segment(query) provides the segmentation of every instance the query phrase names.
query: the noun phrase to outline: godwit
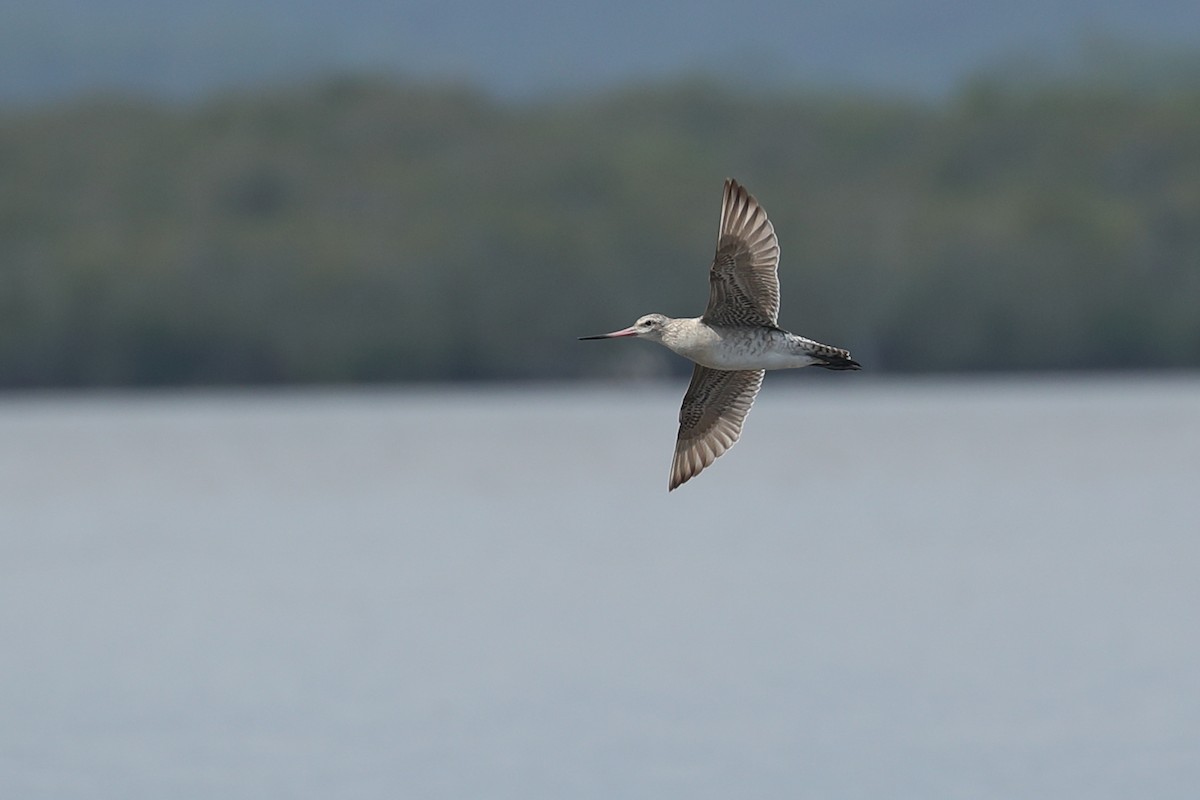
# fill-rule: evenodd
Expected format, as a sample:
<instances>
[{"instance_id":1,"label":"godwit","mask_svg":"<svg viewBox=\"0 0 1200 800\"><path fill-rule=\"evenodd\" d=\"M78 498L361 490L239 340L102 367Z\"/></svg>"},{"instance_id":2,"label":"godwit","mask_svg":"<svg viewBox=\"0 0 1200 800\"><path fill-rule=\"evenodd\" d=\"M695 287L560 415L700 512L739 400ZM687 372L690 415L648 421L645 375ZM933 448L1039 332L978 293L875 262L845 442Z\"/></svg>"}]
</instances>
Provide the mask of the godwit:
<instances>
[{"instance_id":1,"label":"godwit","mask_svg":"<svg viewBox=\"0 0 1200 800\"><path fill-rule=\"evenodd\" d=\"M650 338L696 364L680 410L678 435L670 475L669 492L696 475L736 443L747 415L759 390L765 370L817 366L834 370L861 369L847 350L823 344L778 328L779 286L777 272L779 249L773 226L758 201L732 178L725 181L716 254L710 269L710 299L702 317L675 319L656 313L641 316L631 327L598 336L579 337L584 340L629 337Z\"/></svg>"}]
</instances>

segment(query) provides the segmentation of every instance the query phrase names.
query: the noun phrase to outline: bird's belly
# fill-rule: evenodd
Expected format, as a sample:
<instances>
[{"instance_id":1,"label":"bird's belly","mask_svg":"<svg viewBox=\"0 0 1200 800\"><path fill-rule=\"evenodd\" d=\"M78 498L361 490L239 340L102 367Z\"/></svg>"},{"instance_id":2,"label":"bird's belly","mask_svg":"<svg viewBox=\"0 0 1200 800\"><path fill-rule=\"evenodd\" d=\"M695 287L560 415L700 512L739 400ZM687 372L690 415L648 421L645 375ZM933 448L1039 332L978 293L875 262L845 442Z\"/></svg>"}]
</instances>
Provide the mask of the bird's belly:
<instances>
[{"instance_id":1,"label":"bird's belly","mask_svg":"<svg viewBox=\"0 0 1200 800\"><path fill-rule=\"evenodd\" d=\"M816 359L804 353L780 351L768 348L756 349L712 348L699 352L683 354L695 362L710 368L729 371L735 370L784 369L804 367L816 363Z\"/></svg>"},{"instance_id":2,"label":"bird's belly","mask_svg":"<svg viewBox=\"0 0 1200 800\"><path fill-rule=\"evenodd\" d=\"M818 362L799 345L802 340L782 330L750 328L746 329L732 329L697 324L686 328L678 335L664 337L661 343L675 352L702 366L725 371L800 368Z\"/></svg>"}]
</instances>

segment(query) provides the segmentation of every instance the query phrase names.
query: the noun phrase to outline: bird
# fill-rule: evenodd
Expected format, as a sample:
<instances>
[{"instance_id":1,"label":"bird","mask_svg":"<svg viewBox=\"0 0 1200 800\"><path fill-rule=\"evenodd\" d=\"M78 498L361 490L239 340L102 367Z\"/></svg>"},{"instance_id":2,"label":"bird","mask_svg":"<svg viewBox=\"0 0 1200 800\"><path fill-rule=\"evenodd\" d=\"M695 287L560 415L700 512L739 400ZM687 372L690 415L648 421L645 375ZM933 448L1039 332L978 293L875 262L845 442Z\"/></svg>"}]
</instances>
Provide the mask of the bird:
<instances>
[{"instance_id":1,"label":"bird","mask_svg":"<svg viewBox=\"0 0 1200 800\"><path fill-rule=\"evenodd\" d=\"M777 324L780 296L777 270L780 250L773 225L758 200L734 179L725 179L716 251L709 271L710 295L704 314L694 318L672 318L656 312L639 317L630 327L600 335L579 337L588 340L634 337L657 342L694 363L691 379L680 408L678 432L667 491L673 491L712 464L738 441L747 415L761 387L765 370L815 366L833 370L861 370L849 350L821 343L787 331Z\"/></svg>"}]
</instances>

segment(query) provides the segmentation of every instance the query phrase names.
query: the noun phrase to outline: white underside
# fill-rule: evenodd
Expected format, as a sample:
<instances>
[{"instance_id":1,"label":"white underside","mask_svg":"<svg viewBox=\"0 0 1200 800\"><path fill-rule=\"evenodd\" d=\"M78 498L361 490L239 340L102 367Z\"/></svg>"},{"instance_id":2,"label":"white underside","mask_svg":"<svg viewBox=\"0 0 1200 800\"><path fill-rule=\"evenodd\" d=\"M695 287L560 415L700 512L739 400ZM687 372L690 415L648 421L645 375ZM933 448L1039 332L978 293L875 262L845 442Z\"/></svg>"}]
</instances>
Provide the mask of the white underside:
<instances>
[{"instance_id":1,"label":"white underside","mask_svg":"<svg viewBox=\"0 0 1200 800\"><path fill-rule=\"evenodd\" d=\"M699 320L678 320L685 323L663 337L662 344L680 355L706 367L723 370L785 369L807 367L819 361L804 351L801 338L784 331L755 330L751 332L720 330L697 324Z\"/></svg>"},{"instance_id":2,"label":"white underside","mask_svg":"<svg viewBox=\"0 0 1200 800\"><path fill-rule=\"evenodd\" d=\"M707 367L723 370L749 370L764 369L768 370L806 367L817 363L817 359L805 354L770 352L752 354L748 353L724 352L718 350L700 353L694 355L681 353L695 362Z\"/></svg>"}]
</instances>

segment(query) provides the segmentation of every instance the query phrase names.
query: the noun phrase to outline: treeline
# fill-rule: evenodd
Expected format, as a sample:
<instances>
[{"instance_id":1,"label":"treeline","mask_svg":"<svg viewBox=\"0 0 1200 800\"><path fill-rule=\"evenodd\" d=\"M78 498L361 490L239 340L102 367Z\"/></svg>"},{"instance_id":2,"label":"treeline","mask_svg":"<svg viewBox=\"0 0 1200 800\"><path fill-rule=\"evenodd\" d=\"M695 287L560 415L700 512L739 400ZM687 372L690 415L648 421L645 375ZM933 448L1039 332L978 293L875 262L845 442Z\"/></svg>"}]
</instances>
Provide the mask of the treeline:
<instances>
[{"instance_id":1,"label":"treeline","mask_svg":"<svg viewBox=\"0 0 1200 800\"><path fill-rule=\"evenodd\" d=\"M623 368L681 368L651 348L587 346L574 337L623 327L643 312L697 315L704 305L723 177L737 176L764 202L781 237L784 326L849 347L875 371L1200 367L1200 88L1155 92L1084 80L1045 86L979 81L944 103L771 91L753 94L701 80L527 103L497 101L465 86L401 84L356 77L263 94L219 97L187 108L121 98L98 98L0 116L0 387L560 378Z\"/></svg>"}]
</instances>

